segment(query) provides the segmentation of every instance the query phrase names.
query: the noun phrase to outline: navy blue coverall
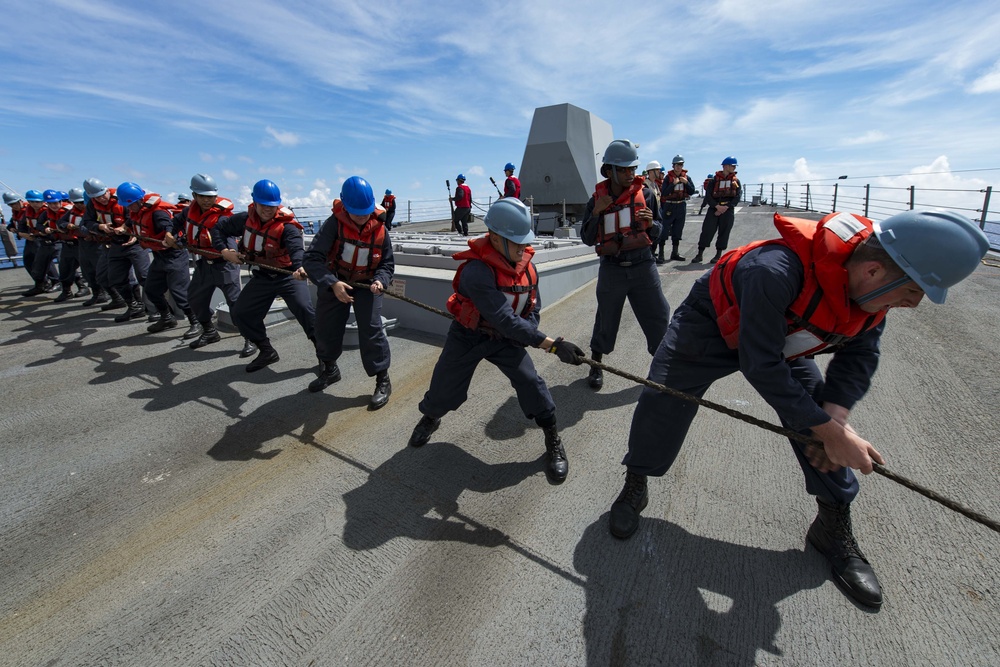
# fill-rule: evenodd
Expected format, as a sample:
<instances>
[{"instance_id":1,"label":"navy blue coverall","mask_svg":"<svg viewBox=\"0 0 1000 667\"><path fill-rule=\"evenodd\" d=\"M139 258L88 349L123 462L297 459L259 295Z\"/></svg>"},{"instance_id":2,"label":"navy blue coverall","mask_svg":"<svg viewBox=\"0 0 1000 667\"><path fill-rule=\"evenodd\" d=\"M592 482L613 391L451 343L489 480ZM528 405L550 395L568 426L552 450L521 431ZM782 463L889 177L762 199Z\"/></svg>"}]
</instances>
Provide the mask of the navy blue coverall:
<instances>
[{"instance_id":1,"label":"navy blue coverall","mask_svg":"<svg viewBox=\"0 0 1000 667\"><path fill-rule=\"evenodd\" d=\"M672 200L667 198L668 192L664 191L660 193L662 198L661 213L663 225L663 232L660 238L659 247L660 255L663 255L664 245L668 237L672 242L673 247L677 248L681 240L686 220L687 199ZM696 188L690 175L685 174L688 182L673 184L683 186L683 191L688 198L696 193ZM671 187L668 171L663 184L664 189Z\"/></svg>"},{"instance_id":2,"label":"navy blue coverall","mask_svg":"<svg viewBox=\"0 0 1000 667\"><path fill-rule=\"evenodd\" d=\"M352 306L358 327L361 359L366 373L370 378L390 367L390 348L381 323L382 293L374 294L368 289L355 288L349 292L354 300L352 304L339 301L333 291L333 285L341 280L329 267L328 258L331 248L337 247L339 236L339 223L335 215L331 215L323 224L304 255L303 265L310 279L317 287L317 299L315 321L315 328L317 355L321 361L335 363L342 354L344 334ZM387 223L380 262L370 283L377 280L386 288L391 283L394 273L394 258Z\"/></svg>"},{"instance_id":3,"label":"navy blue coverall","mask_svg":"<svg viewBox=\"0 0 1000 667\"><path fill-rule=\"evenodd\" d=\"M720 253L728 247L729 238L735 219L735 209L741 198L742 184L737 185L733 194L724 198L715 198L714 192L716 177L713 176L706 191L704 205L708 207L698 245L700 253L711 246L713 238L718 231L715 247ZM720 216L716 215L715 208L719 204L726 204L728 208L724 214Z\"/></svg>"},{"instance_id":4,"label":"navy blue coverall","mask_svg":"<svg viewBox=\"0 0 1000 667\"><path fill-rule=\"evenodd\" d=\"M487 321L503 338L489 335L481 330L472 330L456 322L452 322L443 349L434 369L430 385L418 407L423 415L437 419L458 408L467 400L470 383L479 362L486 360L496 366L510 381L524 415L543 428L555 425L555 405L545 382L537 373L526 347L537 347L547 336L539 330L540 297L527 317L516 316L506 297L497 287L493 271L482 261L472 259L460 274L459 293L471 299L482 319Z\"/></svg>"},{"instance_id":5,"label":"navy blue coverall","mask_svg":"<svg viewBox=\"0 0 1000 667\"><path fill-rule=\"evenodd\" d=\"M252 269L252 277L243 289L231 311L232 320L243 337L259 346L263 343L269 344L266 331L265 318L275 298L281 296L310 340L314 340L315 310L305 281L296 280L292 276L257 266ZM234 237L239 239L243 238L248 212L242 212L230 217L220 218L218 222L210 231L214 248L218 253L227 248L227 237ZM304 251L303 235L301 230L293 224L285 224L281 242L290 257L291 265L282 269L293 272L301 267Z\"/></svg>"},{"instance_id":6,"label":"navy blue coverall","mask_svg":"<svg viewBox=\"0 0 1000 667\"><path fill-rule=\"evenodd\" d=\"M784 426L807 434L809 428L829 422L830 417L820 406L827 401L850 409L866 393L878 363L883 322L836 350L828 366L825 380L815 361L807 357L786 361L782 352L787 329L786 310L802 291L804 276L802 263L792 250L780 245L767 245L747 253L736 265L732 285L742 313L738 349L730 349L721 336L709 292L709 271L699 278L682 304L678 307L647 375L651 381L700 397L704 395L713 382L740 370L758 393L774 408ZM624 463L632 473L661 477L670 469L682 446L699 406L650 388L644 388L634 413ZM798 441L791 443L804 474L807 492L837 504L849 504L859 492L854 472L848 467L823 474L809 464Z\"/></svg>"},{"instance_id":7,"label":"navy blue coverall","mask_svg":"<svg viewBox=\"0 0 1000 667\"><path fill-rule=\"evenodd\" d=\"M86 285L83 281L80 270L82 267L80 249L80 239L65 238L62 243L62 249L59 259L59 280L65 293L70 292L75 281L80 288ZM67 234L73 231L68 229L74 211L69 208L59 219L56 223L57 228L62 234Z\"/></svg>"},{"instance_id":8,"label":"navy blue coverall","mask_svg":"<svg viewBox=\"0 0 1000 667\"><path fill-rule=\"evenodd\" d=\"M160 314L171 312L171 308L165 297L165 293L169 290L177 307L186 314L190 311L188 301L188 287L190 282L189 261L189 254L186 249L164 247L152 249L152 259L144 283L145 295ZM179 228L169 212L158 209L152 212L153 231L157 236L162 232L167 232L177 237ZM133 228L138 228L137 223L132 222ZM127 209L126 218L131 221Z\"/></svg>"},{"instance_id":9,"label":"navy blue coverall","mask_svg":"<svg viewBox=\"0 0 1000 667\"><path fill-rule=\"evenodd\" d=\"M198 322L205 325L210 323L214 314L212 298L216 289L220 290L231 310L239 297L241 291L240 266L218 257L203 255L193 251L195 265L188 288L188 298L189 306ZM199 206L195 201L174 215L175 229L184 230L187 224L187 212L190 206ZM226 238L227 248L237 249L236 239Z\"/></svg>"},{"instance_id":10,"label":"navy blue coverall","mask_svg":"<svg viewBox=\"0 0 1000 667\"><path fill-rule=\"evenodd\" d=\"M596 291L597 299L597 310L590 347L593 352L603 355L614 351L624 303L627 298L645 336L649 353L655 352L667 328L669 321L669 306L663 294L651 246L601 257ZM597 242L599 226L602 222L602 216L593 214L596 199L593 194L587 204L582 224L581 236L584 243L593 247ZM654 206L652 224L647 233L654 245L662 231L658 210ZM646 201L653 201L653 195L645 185L642 192Z\"/></svg>"}]
</instances>

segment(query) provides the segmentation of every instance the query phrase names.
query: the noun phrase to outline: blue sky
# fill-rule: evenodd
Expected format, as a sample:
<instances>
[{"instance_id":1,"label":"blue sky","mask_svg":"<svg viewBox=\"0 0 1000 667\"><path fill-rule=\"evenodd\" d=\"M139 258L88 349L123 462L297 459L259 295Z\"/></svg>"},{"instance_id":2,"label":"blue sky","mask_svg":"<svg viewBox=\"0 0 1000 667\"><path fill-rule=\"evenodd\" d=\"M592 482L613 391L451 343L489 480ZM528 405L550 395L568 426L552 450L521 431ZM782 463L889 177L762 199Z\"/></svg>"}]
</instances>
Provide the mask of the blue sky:
<instances>
[{"instance_id":1,"label":"blue sky","mask_svg":"<svg viewBox=\"0 0 1000 667\"><path fill-rule=\"evenodd\" d=\"M173 199L198 171L214 175L224 196L246 203L250 185L263 177L275 180L291 205L329 204L346 176L361 174L380 192L389 186L403 200L445 199L445 181L464 171L477 200L495 192L487 177L501 181L504 162L520 163L534 108L568 101L609 121L616 136L639 142L642 162L685 154L690 171L702 179L727 155L737 156L744 182L947 171L922 178L921 184L969 187L1000 183L1000 171L968 173L964 170L1000 168L1000 9L993 0L952 3L882 0L828 2L731 0L681 3L537 2L474 3L217 0L213 2L119 2L104 0L7 0L2 14L6 37L0 42L0 179L15 189L70 189L92 175L112 186L129 179Z\"/></svg>"}]
</instances>

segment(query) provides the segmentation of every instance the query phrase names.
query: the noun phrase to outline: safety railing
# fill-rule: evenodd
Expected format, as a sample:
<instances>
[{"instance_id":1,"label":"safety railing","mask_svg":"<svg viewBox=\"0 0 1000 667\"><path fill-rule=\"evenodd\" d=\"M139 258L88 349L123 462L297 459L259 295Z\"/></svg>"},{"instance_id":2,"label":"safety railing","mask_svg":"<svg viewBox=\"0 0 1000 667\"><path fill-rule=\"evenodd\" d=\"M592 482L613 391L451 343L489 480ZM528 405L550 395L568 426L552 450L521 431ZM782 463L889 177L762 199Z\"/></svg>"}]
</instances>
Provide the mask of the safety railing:
<instances>
[{"instance_id":1,"label":"safety railing","mask_svg":"<svg viewBox=\"0 0 1000 667\"><path fill-rule=\"evenodd\" d=\"M832 184L787 182L744 184L743 197L745 201L821 213L836 211L856 213L875 219L882 219L906 210L935 208L957 211L978 223L987 235L993 250L1000 250L1000 209L990 213L992 186L980 189L937 188L911 186L907 187L878 186L869 184L857 185L836 182ZM993 201L994 208L999 208Z\"/></svg>"},{"instance_id":2,"label":"safety railing","mask_svg":"<svg viewBox=\"0 0 1000 667\"><path fill-rule=\"evenodd\" d=\"M447 198L427 200L406 200L402 202L397 201L397 207L393 225L406 224L439 220L450 220L452 216L450 206ZM298 220L304 227L307 234L317 232L321 223L331 215L331 205L312 205L310 206L291 206ZM489 197L485 200L473 199L472 214L478 217L482 217L493 203L493 197Z\"/></svg>"}]
</instances>

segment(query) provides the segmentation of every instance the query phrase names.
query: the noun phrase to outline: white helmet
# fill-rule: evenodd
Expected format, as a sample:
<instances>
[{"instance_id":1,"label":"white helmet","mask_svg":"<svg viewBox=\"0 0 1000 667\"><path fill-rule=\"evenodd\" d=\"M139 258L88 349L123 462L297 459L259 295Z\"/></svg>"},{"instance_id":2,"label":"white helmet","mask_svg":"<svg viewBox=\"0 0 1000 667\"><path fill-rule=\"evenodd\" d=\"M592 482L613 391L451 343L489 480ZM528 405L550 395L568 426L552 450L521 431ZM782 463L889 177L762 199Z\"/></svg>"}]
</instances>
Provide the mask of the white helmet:
<instances>
[{"instance_id":1,"label":"white helmet","mask_svg":"<svg viewBox=\"0 0 1000 667\"><path fill-rule=\"evenodd\" d=\"M658 161L654 160L648 163L646 167L647 172L654 169L662 170L663 168L661 164Z\"/></svg>"}]
</instances>

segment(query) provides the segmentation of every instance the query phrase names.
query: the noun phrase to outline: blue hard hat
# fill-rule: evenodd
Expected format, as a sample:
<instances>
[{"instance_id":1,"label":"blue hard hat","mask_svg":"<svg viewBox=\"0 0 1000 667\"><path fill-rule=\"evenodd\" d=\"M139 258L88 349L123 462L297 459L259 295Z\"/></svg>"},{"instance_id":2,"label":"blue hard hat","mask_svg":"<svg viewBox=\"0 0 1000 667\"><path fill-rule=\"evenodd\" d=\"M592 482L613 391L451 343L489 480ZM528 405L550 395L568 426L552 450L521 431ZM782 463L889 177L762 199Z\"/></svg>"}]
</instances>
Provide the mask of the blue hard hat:
<instances>
[{"instance_id":1,"label":"blue hard hat","mask_svg":"<svg viewBox=\"0 0 1000 667\"><path fill-rule=\"evenodd\" d=\"M456 178L456 180L462 180L462 181L466 180L465 176L464 175L460 173Z\"/></svg>"},{"instance_id":2,"label":"blue hard hat","mask_svg":"<svg viewBox=\"0 0 1000 667\"><path fill-rule=\"evenodd\" d=\"M62 199L61 192L53 189L46 189L43 194L43 201L47 203L52 202L60 202Z\"/></svg>"},{"instance_id":3,"label":"blue hard hat","mask_svg":"<svg viewBox=\"0 0 1000 667\"><path fill-rule=\"evenodd\" d=\"M490 206L484 219L487 229L517 244L526 244L531 242L534 236L530 211L524 203L514 198L508 197L499 200Z\"/></svg>"},{"instance_id":4,"label":"blue hard hat","mask_svg":"<svg viewBox=\"0 0 1000 667\"><path fill-rule=\"evenodd\" d=\"M366 180L359 176L352 176L343 182L340 198L348 212L355 215L369 215L375 210L375 202L372 187Z\"/></svg>"},{"instance_id":5,"label":"blue hard hat","mask_svg":"<svg viewBox=\"0 0 1000 667\"><path fill-rule=\"evenodd\" d=\"M890 217L880 222L873 223L874 232L883 248L910 279L922 288L933 303L944 303L948 288L968 277L978 266L990 247L988 238L980 228L962 214L943 210L918 211L910 210Z\"/></svg>"},{"instance_id":6,"label":"blue hard hat","mask_svg":"<svg viewBox=\"0 0 1000 667\"><path fill-rule=\"evenodd\" d=\"M65 191L59 191L60 197L62 201L66 201L69 200L69 193Z\"/></svg>"},{"instance_id":7,"label":"blue hard hat","mask_svg":"<svg viewBox=\"0 0 1000 667\"><path fill-rule=\"evenodd\" d=\"M386 189L385 191L385 195L391 195L392 193L391 189Z\"/></svg>"},{"instance_id":8,"label":"blue hard hat","mask_svg":"<svg viewBox=\"0 0 1000 667\"><path fill-rule=\"evenodd\" d=\"M40 202L44 201L42 192L35 190L28 190L25 194L25 200L29 202Z\"/></svg>"},{"instance_id":9,"label":"blue hard hat","mask_svg":"<svg viewBox=\"0 0 1000 667\"><path fill-rule=\"evenodd\" d=\"M138 184L131 182L124 182L116 188L116 195L118 200L118 204L123 207L127 207L141 199L145 195L144 191Z\"/></svg>"},{"instance_id":10,"label":"blue hard hat","mask_svg":"<svg viewBox=\"0 0 1000 667\"><path fill-rule=\"evenodd\" d=\"M281 203L281 195L279 187L272 181L265 179L259 181L253 186L252 193L252 198L255 203L266 206L279 206Z\"/></svg>"},{"instance_id":11,"label":"blue hard hat","mask_svg":"<svg viewBox=\"0 0 1000 667\"><path fill-rule=\"evenodd\" d=\"M508 171L508 170L512 171L515 170L515 165L512 163L508 162L504 167L504 171Z\"/></svg>"},{"instance_id":12,"label":"blue hard hat","mask_svg":"<svg viewBox=\"0 0 1000 667\"><path fill-rule=\"evenodd\" d=\"M723 166L728 165L738 166L737 158L731 156L727 156L721 163Z\"/></svg>"}]
</instances>

